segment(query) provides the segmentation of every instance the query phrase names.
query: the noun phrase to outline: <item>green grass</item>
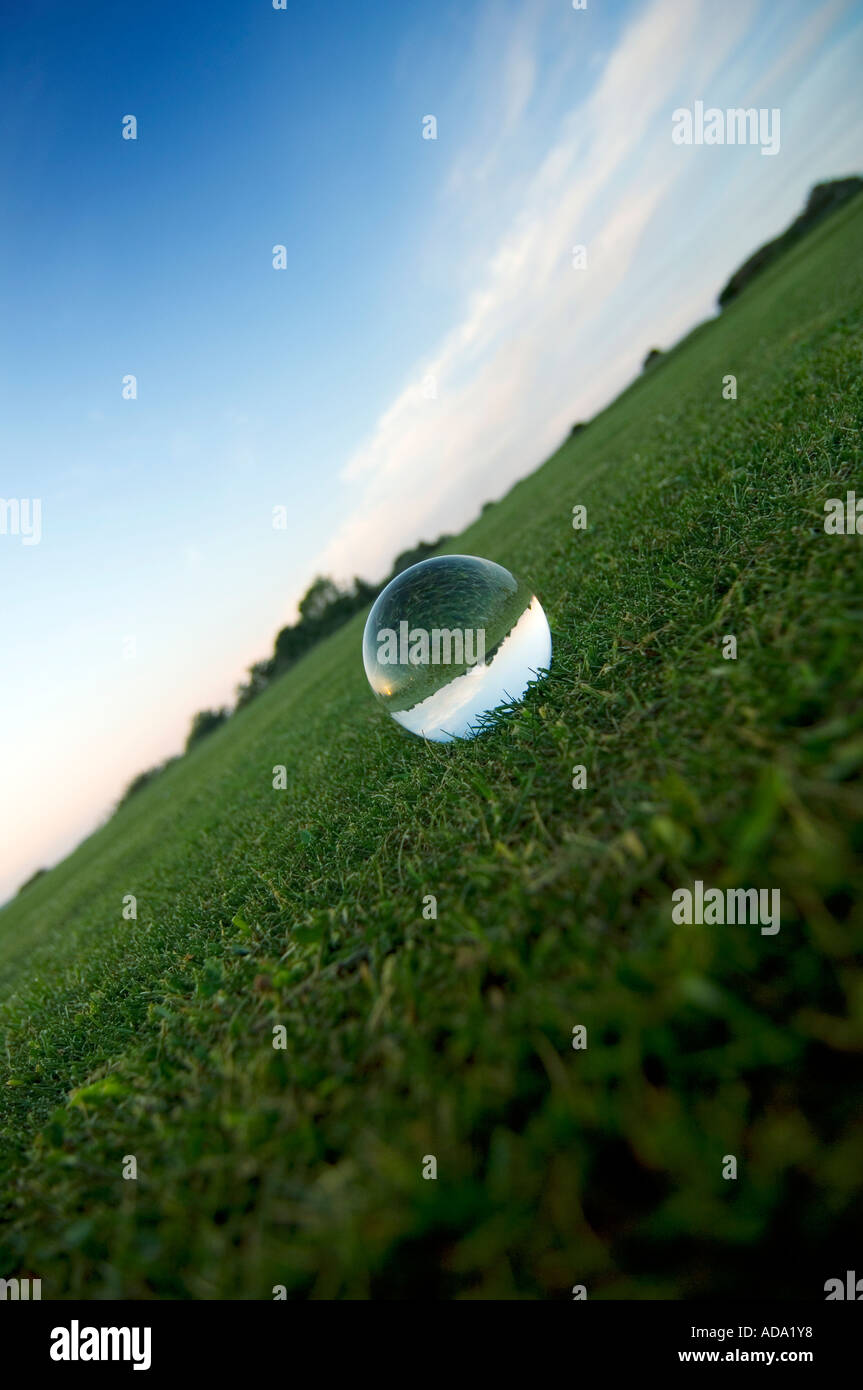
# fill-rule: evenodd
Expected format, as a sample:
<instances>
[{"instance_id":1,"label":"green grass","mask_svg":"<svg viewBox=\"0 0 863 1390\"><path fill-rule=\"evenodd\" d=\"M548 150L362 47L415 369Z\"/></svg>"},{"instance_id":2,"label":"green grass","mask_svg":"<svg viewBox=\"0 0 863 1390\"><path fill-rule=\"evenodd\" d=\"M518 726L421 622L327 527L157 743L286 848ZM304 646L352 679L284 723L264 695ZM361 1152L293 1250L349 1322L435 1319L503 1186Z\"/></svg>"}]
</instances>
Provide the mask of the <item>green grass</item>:
<instances>
[{"instance_id":1,"label":"green grass","mask_svg":"<svg viewBox=\"0 0 863 1390\"><path fill-rule=\"evenodd\" d=\"M823 1297L823 1281L859 1264L863 978L860 967L863 727L861 538L824 534L823 501L863 485L860 445L863 203L858 198L764 275L716 321L703 326L448 548L501 561L536 587L555 634L553 673L511 717L470 744L430 747L401 733L373 702L360 665L361 615L133 800L105 827L0 913L0 1024L2 1028L0 1273L42 1277L44 1298L270 1298L277 1283L297 1297L568 1298L577 1282L594 1298ZM672 926L671 892L699 877L710 885L779 887L783 928ZM572 532L571 507L587 504L589 530ZM738 661L721 660L723 634L737 635ZM588 789L572 791L573 764L589 767ZM739 400L722 400L721 378L736 374ZM738 1181L721 1179L723 1155L737 1155ZM272 790L274 765L288 766L289 790ZM137 1156L138 1182L121 1179L124 1155ZM138 921L121 919L122 898L137 895ZM423 895L437 895L438 921L422 919ZM421 1178L425 1154L438 1157L438 1181ZM588 1026L587 1051L570 1047L577 1023ZM273 1050L273 1025L287 1029L287 1050Z\"/></svg>"}]
</instances>

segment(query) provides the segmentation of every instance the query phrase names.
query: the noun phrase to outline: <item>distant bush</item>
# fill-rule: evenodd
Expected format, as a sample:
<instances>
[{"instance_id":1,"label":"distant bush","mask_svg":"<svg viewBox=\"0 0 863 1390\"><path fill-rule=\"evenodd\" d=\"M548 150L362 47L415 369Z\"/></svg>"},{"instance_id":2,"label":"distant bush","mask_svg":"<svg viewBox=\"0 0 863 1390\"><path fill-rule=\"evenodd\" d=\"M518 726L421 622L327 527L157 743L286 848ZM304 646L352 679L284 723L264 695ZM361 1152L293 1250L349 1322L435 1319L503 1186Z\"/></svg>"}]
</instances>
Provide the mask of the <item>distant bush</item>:
<instances>
[{"instance_id":1,"label":"distant bush","mask_svg":"<svg viewBox=\"0 0 863 1390\"><path fill-rule=\"evenodd\" d=\"M174 763L178 761L180 755L176 755L136 775L128 785L119 800L116 809L124 805L134 796L153 781Z\"/></svg>"},{"instance_id":2,"label":"distant bush","mask_svg":"<svg viewBox=\"0 0 863 1390\"><path fill-rule=\"evenodd\" d=\"M854 176L819 184L813 187L803 211L780 236L762 246L735 271L718 296L718 304L723 307L732 300L757 276L826 217L863 190L863 178Z\"/></svg>"},{"instance_id":3,"label":"distant bush","mask_svg":"<svg viewBox=\"0 0 863 1390\"><path fill-rule=\"evenodd\" d=\"M273 656L268 664L259 663L249 671L258 673L258 685L281 674L322 638L335 631L356 612L367 605L377 594L377 588L356 577L350 589L342 590L329 578L318 577L298 605L300 616L298 623L281 629L275 640Z\"/></svg>"},{"instance_id":4,"label":"distant bush","mask_svg":"<svg viewBox=\"0 0 863 1390\"><path fill-rule=\"evenodd\" d=\"M397 574L426 558L450 538L446 534L434 541L421 543L397 556L390 573L380 585L373 585L356 576L348 589L340 589L330 577L320 576L316 578L298 605L299 618L296 623L282 628L276 636L272 656L248 667L248 679L236 687L236 710L242 709L267 688L272 680L286 671L320 640L335 631L357 612L367 607Z\"/></svg>"},{"instance_id":5,"label":"distant bush","mask_svg":"<svg viewBox=\"0 0 863 1390\"><path fill-rule=\"evenodd\" d=\"M127 786L118 803L118 807L124 804L152 781L162 770L161 764L137 774Z\"/></svg>"},{"instance_id":6,"label":"distant bush","mask_svg":"<svg viewBox=\"0 0 863 1390\"><path fill-rule=\"evenodd\" d=\"M236 702L235 709L240 710L265 689L272 675L273 665L272 658L256 662L248 669L249 679L236 687Z\"/></svg>"},{"instance_id":7,"label":"distant bush","mask_svg":"<svg viewBox=\"0 0 863 1390\"><path fill-rule=\"evenodd\" d=\"M657 364L664 354L659 348L651 348L644 360L642 370L646 370Z\"/></svg>"},{"instance_id":8,"label":"distant bush","mask_svg":"<svg viewBox=\"0 0 863 1390\"><path fill-rule=\"evenodd\" d=\"M401 553L397 556L390 573L380 586L381 590L394 578L408 568L428 557L451 538L449 534L443 534L437 540L430 542L420 542L414 547Z\"/></svg>"},{"instance_id":9,"label":"distant bush","mask_svg":"<svg viewBox=\"0 0 863 1390\"><path fill-rule=\"evenodd\" d=\"M44 868L39 868L23 883L22 883L17 891L21 893L49 871Z\"/></svg>"},{"instance_id":10,"label":"distant bush","mask_svg":"<svg viewBox=\"0 0 863 1390\"><path fill-rule=\"evenodd\" d=\"M204 738L221 726L229 717L230 711L226 706L220 709L200 711L194 715L184 749L187 752Z\"/></svg>"},{"instance_id":11,"label":"distant bush","mask_svg":"<svg viewBox=\"0 0 863 1390\"><path fill-rule=\"evenodd\" d=\"M329 577L317 576L298 605L299 617L297 622L281 629L275 638L272 656L255 662L248 669L248 678L236 686L235 711L243 709L268 687L271 682L289 669L318 642L335 631L356 613L369 605L387 583L404 570L428 557L450 538L446 533L433 542L422 542L397 556L389 576L378 586L356 577L347 589L342 589ZM198 711L193 719L185 745L186 752L227 721L233 711L228 708ZM117 804L118 809L161 774L177 758L172 758L137 775L128 786Z\"/></svg>"}]
</instances>

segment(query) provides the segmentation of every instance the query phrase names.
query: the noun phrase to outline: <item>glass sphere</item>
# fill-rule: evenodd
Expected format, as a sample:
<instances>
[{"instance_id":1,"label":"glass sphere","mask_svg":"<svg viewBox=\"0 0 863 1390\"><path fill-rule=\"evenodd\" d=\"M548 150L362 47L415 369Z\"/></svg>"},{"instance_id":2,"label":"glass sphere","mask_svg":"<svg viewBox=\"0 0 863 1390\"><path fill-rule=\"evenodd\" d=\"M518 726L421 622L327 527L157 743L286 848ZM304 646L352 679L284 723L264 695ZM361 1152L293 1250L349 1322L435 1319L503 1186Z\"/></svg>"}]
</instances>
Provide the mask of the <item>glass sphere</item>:
<instances>
[{"instance_id":1,"label":"glass sphere","mask_svg":"<svg viewBox=\"0 0 863 1390\"><path fill-rule=\"evenodd\" d=\"M379 595L368 617L363 636L363 662L370 685L391 716L408 731L429 740L443 742L474 736L481 729L483 717L505 704L522 699L530 683L551 666L551 629L538 599L505 568L488 560L464 554L426 559L397 575Z\"/></svg>"}]
</instances>

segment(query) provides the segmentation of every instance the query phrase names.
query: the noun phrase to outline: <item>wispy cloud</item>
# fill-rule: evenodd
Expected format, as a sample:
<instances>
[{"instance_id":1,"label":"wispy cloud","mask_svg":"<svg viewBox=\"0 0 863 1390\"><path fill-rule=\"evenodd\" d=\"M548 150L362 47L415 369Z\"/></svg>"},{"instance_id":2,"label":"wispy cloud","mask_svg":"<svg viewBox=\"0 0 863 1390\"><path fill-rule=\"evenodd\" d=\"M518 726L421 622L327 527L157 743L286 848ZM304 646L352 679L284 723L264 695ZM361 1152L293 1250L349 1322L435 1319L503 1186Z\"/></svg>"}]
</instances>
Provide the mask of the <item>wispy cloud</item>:
<instances>
[{"instance_id":1,"label":"wispy cloud","mask_svg":"<svg viewBox=\"0 0 863 1390\"><path fill-rule=\"evenodd\" d=\"M648 344L634 339L622 352L613 294L630 279L634 296L649 268L639 265L639 248L653 216L670 197L687 164L668 137L669 114L683 86L702 90L740 43L756 13L755 1L721 9L700 0L653 0L631 21L597 73L577 46L560 60L582 85L582 94L553 126L530 132L534 153L533 174L512 173L519 197L514 200L501 151L508 140L524 139L537 66L538 23L523 26L505 53L504 139L492 151L460 150L446 183L447 191L483 204L462 208L462 224L474 228L491 206L518 206L490 245L459 319L424 359L418 360L404 389L383 409L373 433L346 463L341 478L354 494L353 510L319 558L318 567L341 575L382 573L394 552L422 536L467 522L483 499L498 494L539 462L577 417L593 411L632 375ZM573 245L588 246L588 270L573 269ZM458 259L457 228L441 253ZM483 178L467 181L467 168L482 169ZM666 322L675 322L678 305L670 305ZM691 299L684 285L679 298Z\"/></svg>"}]
</instances>

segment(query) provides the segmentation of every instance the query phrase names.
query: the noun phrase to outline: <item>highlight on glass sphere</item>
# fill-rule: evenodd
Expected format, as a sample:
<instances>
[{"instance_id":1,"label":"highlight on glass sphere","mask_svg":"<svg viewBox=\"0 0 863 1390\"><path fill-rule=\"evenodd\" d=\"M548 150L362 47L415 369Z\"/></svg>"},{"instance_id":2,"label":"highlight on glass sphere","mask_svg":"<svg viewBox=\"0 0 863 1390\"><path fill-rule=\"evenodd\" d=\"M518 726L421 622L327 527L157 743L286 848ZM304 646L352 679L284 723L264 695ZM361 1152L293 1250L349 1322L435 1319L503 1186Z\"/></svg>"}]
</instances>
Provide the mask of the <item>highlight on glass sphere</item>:
<instances>
[{"instance_id":1,"label":"highlight on glass sphere","mask_svg":"<svg viewBox=\"0 0 863 1390\"><path fill-rule=\"evenodd\" d=\"M522 699L530 683L550 667L552 645L549 625L537 597L505 568L486 559L464 555L449 555L426 559L397 575L378 596L366 623L363 640L363 663L371 687L391 716L408 731L431 741L444 742L476 736L494 710Z\"/></svg>"}]
</instances>

